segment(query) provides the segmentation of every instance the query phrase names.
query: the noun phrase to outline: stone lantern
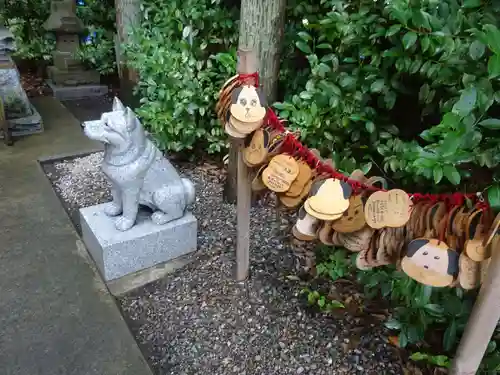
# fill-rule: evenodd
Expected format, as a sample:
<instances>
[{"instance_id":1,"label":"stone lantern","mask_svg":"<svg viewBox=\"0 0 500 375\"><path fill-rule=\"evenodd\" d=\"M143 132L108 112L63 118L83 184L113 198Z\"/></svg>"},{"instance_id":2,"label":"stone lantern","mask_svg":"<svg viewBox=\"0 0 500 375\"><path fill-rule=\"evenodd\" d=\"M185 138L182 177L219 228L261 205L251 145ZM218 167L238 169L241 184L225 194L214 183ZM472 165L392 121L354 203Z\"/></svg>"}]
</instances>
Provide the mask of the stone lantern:
<instances>
[{"instance_id":1,"label":"stone lantern","mask_svg":"<svg viewBox=\"0 0 500 375\"><path fill-rule=\"evenodd\" d=\"M86 70L79 61L76 56L80 43L80 36L85 30L83 23L76 15L76 4L74 0L51 0L51 12L49 17L43 25L46 30L54 33L56 38L56 47L52 54L54 66L48 67L49 84L53 90L59 86L73 86L99 84L100 80L100 76L98 72L91 70Z\"/></svg>"},{"instance_id":2,"label":"stone lantern","mask_svg":"<svg viewBox=\"0 0 500 375\"><path fill-rule=\"evenodd\" d=\"M6 144L11 144L10 136L19 136L42 132L43 128L40 116L36 110L31 104L22 86L19 72L10 54L16 50L14 42L14 36L0 21L0 138L5 138Z\"/></svg>"}]
</instances>

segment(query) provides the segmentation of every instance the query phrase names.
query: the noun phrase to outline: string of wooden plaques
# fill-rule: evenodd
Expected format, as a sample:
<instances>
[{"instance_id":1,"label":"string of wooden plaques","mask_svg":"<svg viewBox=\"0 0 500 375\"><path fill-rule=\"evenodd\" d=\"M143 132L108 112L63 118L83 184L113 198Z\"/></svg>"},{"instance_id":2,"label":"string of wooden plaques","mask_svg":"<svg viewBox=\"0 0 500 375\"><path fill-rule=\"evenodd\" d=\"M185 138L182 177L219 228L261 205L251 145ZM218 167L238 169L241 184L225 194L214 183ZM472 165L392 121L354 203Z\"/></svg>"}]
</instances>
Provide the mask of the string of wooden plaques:
<instances>
[{"instance_id":1,"label":"string of wooden plaques","mask_svg":"<svg viewBox=\"0 0 500 375\"><path fill-rule=\"evenodd\" d=\"M276 194L282 206L289 209L298 209L298 218L292 233L297 239L305 241L318 240L327 245L340 246L357 253L356 264L359 269L366 270L385 265L394 264L410 277L423 284L438 287L449 287L460 286L465 289L478 288L484 280L491 256L499 238L500 214L494 218L491 209L481 194L430 194L408 193L400 189L388 189L386 180L378 176L366 177L361 170L354 171L350 176L346 176L336 170L334 162L330 159L324 160L317 151L303 146L292 132L288 131L270 108L266 108L265 99L258 85L258 74L236 75L223 84L216 109L217 114L227 134L234 138L244 139L243 160L252 172L251 189L257 192L271 191ZM250 80L256 85L248 84Z\"/></svg>"}]
</instances>

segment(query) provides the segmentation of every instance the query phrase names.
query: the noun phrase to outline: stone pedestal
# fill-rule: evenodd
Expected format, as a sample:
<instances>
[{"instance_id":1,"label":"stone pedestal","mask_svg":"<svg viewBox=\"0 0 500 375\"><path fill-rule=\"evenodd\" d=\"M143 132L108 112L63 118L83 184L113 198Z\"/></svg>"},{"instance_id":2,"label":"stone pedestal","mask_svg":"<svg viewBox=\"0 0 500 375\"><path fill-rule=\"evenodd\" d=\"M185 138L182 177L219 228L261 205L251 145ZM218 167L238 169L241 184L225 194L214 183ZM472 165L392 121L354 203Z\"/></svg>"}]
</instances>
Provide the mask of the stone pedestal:
<instances>
[{"instance_id":1,"label":"stone pedestal","mask_svg":"<svg viewBox=\"0 0 500 375\"><path fill-rule=\"evenodd\" d=\"M157 225L152 222L149 213L141 212L138 217L137 224L127 231L118 231L114 225L114 219L107 216L104 212L105 203L98 205L80 209L80 219L83 241L98 267L104 280L108 282L122 277L169 261L195 251L197 247L197 220L192 214L187 212L182 218L163 225Z\"/></svg>"},{"instance_id":2,"label":"stone pedestal","mask_svg":"<svg viewBox=\"0 0 500 375\"><path fill-rule=\"evenodd\" d=\"M64 86L53 84L55 83L50 80L45 81L52 91L54 97L60 101L81 99L91 97L96 97L106 95L108 92L108 87L104 85L96 84L98 85L85 84L87 85L68 86Z\"/></svg>"}]
</instances>

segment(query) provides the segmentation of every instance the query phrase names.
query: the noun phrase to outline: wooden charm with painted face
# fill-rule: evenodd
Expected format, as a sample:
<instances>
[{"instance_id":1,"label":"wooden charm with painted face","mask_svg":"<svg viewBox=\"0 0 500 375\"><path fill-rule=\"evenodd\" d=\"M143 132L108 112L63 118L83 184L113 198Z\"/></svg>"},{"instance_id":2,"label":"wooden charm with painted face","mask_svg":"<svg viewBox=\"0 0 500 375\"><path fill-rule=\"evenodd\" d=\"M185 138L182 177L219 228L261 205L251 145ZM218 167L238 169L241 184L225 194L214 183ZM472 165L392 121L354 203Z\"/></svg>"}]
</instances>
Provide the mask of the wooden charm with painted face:
<instances>
[{"instance_id":1,"label":"wooden charm with painted face","mask_svg":"<svg viewBox=\"0 0 500 375\"><path fill-rule=\"evenodd\" d=\"M318 227L320 223L319 220L311 216L302 207L299 209L297 221L292 230L294 237L302 241L311 241L317 238Z\"/></svg>"},{"instance_id":2,"label":"wooden charm with painted face","mask_svg":"<svg viewBox=\"0 0 500 375\"><path fill-rule=\"evenodd\" d=\"M329 178L327 179L318 181L314 183L310 193L310 197L306 202L305 208L312 215L316 214L319 219L326 220L334 220L340 217L349 206L349 199L352 193L352 188L348 183L335 179Z\"/></svg>"},{"instance_id":3,"label":"wooden charm with painted face","mask_svg":"<svg viewBox=\"0 0 500 375\"><path fill-rule=\"evenodd\" d=\"M244 85L234 90L232 94L232 103L230 107L230 114L237 120L244 123L256 123L264 119L266 112L266 103L262 91L251 85Z\"/></svg>"},{"instance_id":4,"label":"wooden charm with painted face","mask_svg":"<svg viewBox=\"0 0 500 375\"><path fill-rule=\"evenodd\" d=\"M350 200L348 209L344 212L342 217L337 220L333 221L332 228L336 231L344 233L350 233L355 232L362 229L366 224L364 212L364 201L362 196L359 194L350 197L349 202Z\"/></svg>"},{"instance_id":5,"label":"wooden charm with painted face","mask_svg":"<svg viewBox=\"0 0 500 375\"><path fill-rule=\"evenodd\" d=\"M449 248L447 244L438 240L432 239L421 238L411 241L408 245L406 254L402 260L401 265L403 270L408 276L421 283L429 286L442 287L449 286L454 282L459 270L459 256L457 252Z\"/></svg>"},{"instance_id":6,"label":"wooden charm with painted face","mask_svg":"<svg viewBox=\"0 0 500 375\"><path fill-rule=\"evenodd\" d=\"M357 194L355 195L351 195L349 199L349 207L340 218L332 223L332 228L336 231L344 233L352 233L361 230L366 224L364 213L365 198L363 194ZM375 182L379 182L375 178L367 179L361 170L354 170L350 177L353 180L370 185Z\"/></svg>"},{"instance_id":7,"label":"wooden charm with painted face","mask_svg":"<svg viewBox=\"0 0 500 375\"><path fill-rule=\"evenodd\" d=\"M466 240L464 246L464 250L468 257L474 261L479 262L488 258L491 256L489 247L484 246L487 228L484 223L486 216L486 212L481 210L476 210L469 217L466 224Z\"/></svg>"},{"instance_id":8,"label":"wooden charm with painted face","mask_svg":"<svg viewBox=\"0 0 500 375\"><path fill-rule=\"evenodd\" d=\"M270 132L266 129L257 129L253 134L250 141L243 150L243 158L245 163L250 167L254 167L264 163L268 154L268 148L270 143L271 137Z\"/></svg>"}]
</instances>

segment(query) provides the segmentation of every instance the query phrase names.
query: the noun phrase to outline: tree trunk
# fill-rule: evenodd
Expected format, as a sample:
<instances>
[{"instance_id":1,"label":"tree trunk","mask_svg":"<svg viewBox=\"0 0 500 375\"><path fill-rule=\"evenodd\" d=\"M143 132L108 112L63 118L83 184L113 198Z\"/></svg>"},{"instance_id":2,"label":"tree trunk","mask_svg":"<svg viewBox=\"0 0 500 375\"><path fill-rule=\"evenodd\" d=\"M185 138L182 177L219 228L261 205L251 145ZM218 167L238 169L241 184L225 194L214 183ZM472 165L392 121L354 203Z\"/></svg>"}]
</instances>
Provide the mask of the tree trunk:
<instances>
[{"instance_id":1,"label":"tree trunk","mask_svg":"<svg viewBox=\"0 0 500 375\"><path fill-rule=\"evenodd\" d=\"M278 79L281 57L281 52L284 30L284 23L286 7L286 0L241 0L241 9L239 43L239 48L249 49L256 51L259 64L260 83L263 87L267 99L269 104L273 103L276 99Z\"/></svg>"},{"instance_id":2,"label":"tree trunk","mask_svg":"<svg viewBox=\"0 0 500 375\"><path fill-rule=\"evenodd\" d=\"M138 81L138 77L137 72L127 66L123 56L123 51L122 46L130 42L130 35L132 29L140 26L141 17L140 4L140 0L115 0L117 32L116 44L117 65L120 78L120 94L125 104L133 108L137 106L138 101L133 95L133 91L134 87Z\"/></svg>"},{"instance_id":3,"label":"tree trunk","mask_svg":"<svg viewBox=\"0 0 500 375\"><path fill-rule=\"evenodd\" d=\"M281 57L281 51L284 29L284 18L285 14L286 0L241 0L241 5L239 39L239 49L250 50L255 51L259 65L258 70L260 76L260 80L259 84L262 85L268 104L274 103L276 96L278 84L278 79ZM224 198L228 203L236 203L237 192L236 181L238 152L231 147L229 155L228 175L224 189Z\"/></svg>"}]
</instances>

